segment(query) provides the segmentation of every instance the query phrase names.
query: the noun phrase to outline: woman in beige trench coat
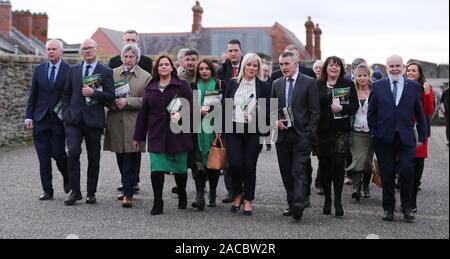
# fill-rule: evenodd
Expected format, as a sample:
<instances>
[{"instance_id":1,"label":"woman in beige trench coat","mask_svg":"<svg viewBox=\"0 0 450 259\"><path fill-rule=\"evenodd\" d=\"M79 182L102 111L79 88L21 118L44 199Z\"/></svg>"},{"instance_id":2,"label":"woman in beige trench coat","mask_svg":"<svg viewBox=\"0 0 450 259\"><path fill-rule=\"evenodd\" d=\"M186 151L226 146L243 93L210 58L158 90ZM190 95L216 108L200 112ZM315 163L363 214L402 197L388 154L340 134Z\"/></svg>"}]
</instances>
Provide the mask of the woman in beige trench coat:
<instances>
[{"instance_id":1,"label":"woman in beige trench coat","mask_svg":"<svg viewBox=\"0 0 450 259\"><path fill-rule=\"evenodd\" d=\"M140 166L140 160L141 152L145 152L145 143L140 143L140 147L137 151L133 146L133 137L137 116L139 111L142 106L142 98L146 87L151 79L151 75L142 69L137 65L141 55L139 47L136 45L130 44L123 47L121 54L121 58L123 63L121 67L114 69L114 79L116 90L116 100L107 113L107 124L105 136L104 150L116 153L117 161L121 176L123 188L123 192L117 199L122 201L122 206L127 208L132 207L133 191L133 187L136 182L137 173Z\"/></svg>"}]
</instances>

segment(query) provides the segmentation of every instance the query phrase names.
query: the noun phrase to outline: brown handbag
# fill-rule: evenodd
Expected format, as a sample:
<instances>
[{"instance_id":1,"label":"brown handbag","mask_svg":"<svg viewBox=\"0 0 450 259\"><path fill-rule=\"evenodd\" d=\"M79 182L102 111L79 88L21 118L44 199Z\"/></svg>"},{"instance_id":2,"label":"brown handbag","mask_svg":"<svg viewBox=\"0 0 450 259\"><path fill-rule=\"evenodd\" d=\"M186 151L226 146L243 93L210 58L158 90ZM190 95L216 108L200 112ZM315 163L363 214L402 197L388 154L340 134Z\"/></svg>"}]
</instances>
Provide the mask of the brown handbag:
<instances>
[{"instance_id":1,"label":"brown handbag","mask_svg":"<svg viewBox=\"0 0 450 259\"><path fill-rule=\"evenodd\" d=\"M221 137L219 136L218 135L212 145L208 158L207 168L213 170L222 170L226 168L227 157L226 156L226 149Z\"/></svg>"},{"instance_id":2,"label":"brown handbag","mask_svg":"<svg viewBox=\"0 0 450 259\"><path fill-rule=\"evenodd\" d=\"M375 158L374 157L373 164L373 174L372 181L378 188L382 188L382 183L380 173L380 169L378 160Z\"/></svg>"}]
</instances>

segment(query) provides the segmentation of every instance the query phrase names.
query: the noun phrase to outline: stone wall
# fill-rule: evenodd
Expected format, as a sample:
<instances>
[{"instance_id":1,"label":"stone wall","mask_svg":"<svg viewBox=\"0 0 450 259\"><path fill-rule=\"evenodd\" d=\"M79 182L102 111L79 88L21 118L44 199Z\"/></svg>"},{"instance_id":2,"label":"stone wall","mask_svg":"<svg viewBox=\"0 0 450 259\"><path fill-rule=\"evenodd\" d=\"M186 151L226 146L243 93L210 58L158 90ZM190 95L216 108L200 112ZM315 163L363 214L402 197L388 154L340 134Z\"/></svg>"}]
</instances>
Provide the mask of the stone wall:
<instances>
[{"instance_id":1,"label":"stone wall","mask_svg":"<svg viewBox=\"0 0 450 259\"><path fill-rule=\"evenodd\" d=\"M34 67L45 60L42 57L28 56L0 55L0 147L5 147L28 143L31 141L31 131L24 129L24 117L26 105L28 97L28 93L31 83Z\"/></svg>"},{"instance_id":2,"label":"stone wall","mask_svg":"<svg viewBox=\"0 0 450 259\"><path fill-rule=\"evenodd\" d=\"M30 143L32 139L32 131L24 129L24 121L25 111L28 99L29 91L35 66L47 60L43 57L33 56L9 55L0 53L0 147L9 147L23 144ZM68 63L72 65L82 62L79 57L69 57L63 59ZM108 60L103 58L98 60L103 64L107 64Z\"/></svg>"}]
</instances>

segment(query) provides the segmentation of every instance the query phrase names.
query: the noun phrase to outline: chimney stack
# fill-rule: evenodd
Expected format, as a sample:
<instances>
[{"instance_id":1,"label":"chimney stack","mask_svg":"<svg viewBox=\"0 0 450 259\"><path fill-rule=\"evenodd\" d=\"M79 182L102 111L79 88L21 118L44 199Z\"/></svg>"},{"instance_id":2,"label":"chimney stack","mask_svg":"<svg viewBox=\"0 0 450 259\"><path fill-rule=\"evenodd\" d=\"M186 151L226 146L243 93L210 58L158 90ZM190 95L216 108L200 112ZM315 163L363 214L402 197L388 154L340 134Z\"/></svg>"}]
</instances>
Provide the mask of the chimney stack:
<instances>
[{"instance_id":1,"label":"chimney stack","mask_svg":"<svg viewBox=\"0 0 450 259\"><path fill-rule=\"evenodd\" d=\"M196 5L192 8L194 14L193 21L192 29L192 33L198 33L201 31L202 25L202 15L204 11L202 7L200 6L200 2L198 1L196 1Z\"/></svg>"},{"instance_id":2,"label":"chimney stack","mask_svg":"<svg viewBox=\"0 0 450 259\"><path fill-rule=\"evenodd\" d=\"M43 43L45 44L47 42L48 38L48 17L46 13L33 13L32 18L32 34L37 38Z\"/></svg>"},{"instance_id":3,"label":"chimney stack","mask_svg":"<svg viewBox=\"0 0 450 259\"><path fill-rule=\"evenodd\" d=\"M311 19L311 16L308 16L308 20L305 24L306 30L306 45L305 47L307 52L313 57L314 55L313 38L314 28L314 24Z\"/></svg>"},{"instance_id":4,"label":"chimney stack","mask_svg":"<svg viewBox=\"0 0 450 259\"><path fill-rule=\"evenodd\" d=\"M6 36L9 36L11 32L12 28L12 6L10 2L11 1L5 0L7 1L1 0L0 1L0 34L2 34Z\"/></svg>"},{"instance_id":5,"label":"chimney stack","mask_svg":"<svg viewBox=\"0 0 450 259\"><path fill-rule=\"evenodd\" d=\"M28 10L24 11L22 10L20 11L14 11L13 14L13 26L28 38L31 39L32 35L32 15L30 11Z\"/></svg>"},{"instance_id":6,"label":"chimney stack","mask_svg":"<svg viewBox=\"0 0 450 259\"><path fill-rule=\"evenodd\" d=\"M321 60L321 39L322 31L319 26L319 24L316 24L316 26L314 30L314 35L315 37L314 42L315 40L314 53L314 58L318 60Z\"/></svg>"}]
</instances>

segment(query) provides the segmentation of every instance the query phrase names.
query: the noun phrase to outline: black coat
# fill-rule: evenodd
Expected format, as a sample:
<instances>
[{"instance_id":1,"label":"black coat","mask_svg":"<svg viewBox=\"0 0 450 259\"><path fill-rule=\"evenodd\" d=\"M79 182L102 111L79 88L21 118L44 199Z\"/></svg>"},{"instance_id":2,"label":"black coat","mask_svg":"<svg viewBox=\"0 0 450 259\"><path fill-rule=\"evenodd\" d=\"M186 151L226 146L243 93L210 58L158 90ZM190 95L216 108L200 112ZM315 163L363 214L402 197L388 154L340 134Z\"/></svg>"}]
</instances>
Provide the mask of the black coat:
<instances>
[{"instance_id":1,"label":"black coat","mask_svg":"<svg viewBox=\"0 0 450 259\"><path fill-rule=\"evenodd\" d=\"M230 82L233 77L233 67L230 60L227 60L226 62L222 64L222 65L217 72L219 79L226 82L228 84L230 84ZM242 63L242 59L241 57L241 62L239 66L239 68L241 67ZM239 74L239 71L238 72Z\"/></svg>"},{"instance_id":2,"label":"black coat","mask_svg":"<svg viewBox=\"0 0 450 259\"><path fill-rule=\"evenodd\" d=\"M320 116L319 131L339 131L348 132L352 130L351 118L357 111L359 109L358 98L355 86L353 82L345 79L341 78L336 83L335 89L340 88L350 88L349 104L343 105L343 109L341 114L348 115L348 118L340 119L335 119L330 107L332 103L332 97L329 93L326 81L320 80L317 83L319 89L320 105Z\"/></svg>"},{"instance_id":3,"label":"black coat","mask_svg":"<svg viewBox=\"0 0 450 259\"><path fill-rule=\"evenodd\" d=\"M95 91L92 97L93 100L97 101L97 104L87 106L86 99L82 94L83 85L82 81L83 63L70 67L68 73L63 96L63 102L62 109L64 122L74 126L76 126L83 120L87 127L96 128L105 128L105 112L104 107L114 102L115 100L115 96L113 76L113 71L109 68L99 63L97 65L93 73L94 74L100 74L101 78L101 85L104 91Z\"/></svg>"},{"instance_id":4,"label":"black coat","mask_svg":"<svg viewBox=\"0 0 450 259\"><path fill-rule=\"evenodd\" d=\"M315 80L300 73L299 74L296 80L292 106L294 121L295 134L294 138L298 139L299 138L309 144L315 134L318 127L320 116L319 92ZM286 81L284 77L277 80L273 83L272 98L278 98L278 109L281 109L287 107L286 102ZM278 131L278 137L277 142L282 142L289 133L289 131ZM281 119L277 116L278 110L273 112L271 116L273 121ZM277 112L277 114L273 114L275 112Z\"/></svg>"},{"instance_id":5,"label":"black coat","mask_svg":"<svg viewBox=\"0 0 450 259\"><path fill-rule=\"evenodd\" d=\"M141 56L138 66L152 75L153 73L152 68L153 70L153 63L152 59L146 56ZM119 67L123 65L120 55L119 55L110 59L109 64L108 66L112 69L118 68Z\"/></svg>"}]
</instances>

